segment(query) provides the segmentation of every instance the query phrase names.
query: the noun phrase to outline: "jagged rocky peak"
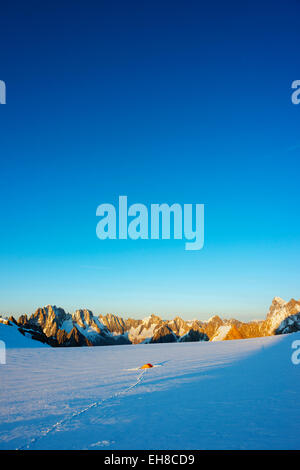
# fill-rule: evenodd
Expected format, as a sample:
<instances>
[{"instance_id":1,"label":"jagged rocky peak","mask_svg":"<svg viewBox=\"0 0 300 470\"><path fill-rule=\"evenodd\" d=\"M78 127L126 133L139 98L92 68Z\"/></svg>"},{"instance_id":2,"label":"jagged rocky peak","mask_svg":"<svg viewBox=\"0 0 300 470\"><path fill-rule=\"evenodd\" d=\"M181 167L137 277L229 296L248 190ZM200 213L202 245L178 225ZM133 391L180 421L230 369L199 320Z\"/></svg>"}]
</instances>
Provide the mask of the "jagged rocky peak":
<instances>
[{"instance_id":1,"label":"jagged rocky peak","mask_svg":"<svg viewBox=\"0 0 300 470\"><path fill-rule=\"evenodd\" d=\"M65 330L59 330L57 334L56 340L58 346L70 347L87 346L93 346L92 342L81 333L79 332L78 328L75 327L77 326L73 326L72 330L67 334Z\"/></svg>"},{"instance_id":2,"label":"jagged rocky peak","mask_svg":"<svg viewBox=\"0 0 300 470\"><path fill-rule=\"evenodd\" d=\"M91 310L85 309L80 309L75 311L75 312L72 316L73 325L76 324L82 328L85 329L88 327L92 327L96 332L100 334L101 332L100 326L98 321L96 317L94 317L93 313Z\"/></svg>"},{"instance_id":3,"label":"jagged rocky peak","mask_svg":"<svg viewBox=\"0 0 300 470\"><path fill-rule=\"evenodd\" d=\"M40 308L37 309L35 313L31 315L30 319L35 319L39 324L43 324L45 321L50 320L54 320L60 323L64 321L66 317L66 312L62 308L50 305L47 305L47 306Z\"/></svg>"},{"instance_id":4,"label":"jagged rocky peak","mask_svg":"<svg viewBox=\"0 0 300 470\"><path fill-rule=\"evenodd\" d=\"M186 324L186 323L181 317L177 316L172 320L178 324Z\"/></svg>"},{"instance_id":5,"label":"jagged rocky peak","mask_svg":"<svg viewBox=\"0 0 300 470\"><path fill-rule=\"evenodd\" d=\"M204 332L203 323L201 321L197 320L193 320L191 324L189 326L191 330L200 332Z\"/></svg>"},{"instance_id":6,"label":"jagged rocky peak","mask_svg":"<svg viewBox=\"0 0 300 470\"><path fill-rule=\"evenodd\" d=\"M211 338L213 337L220 326L224 325L224 321L217 315L215 315L210 318L207 321L203 322L203 330L208 337Z\"/></svg>"},{"instance_id":7,"label":"jagged rocky peak","mask_svg":"<svg viewBox=\"0 0 300 470\"><path fill-rule=\"evenodd\" d=\"M151 315L143 319L142 321L146 328L149 328L151 325L156 324L160 324L162 321L161 317L158 316L154 314L151 314Z\"/></svg>"},{"instance_id":8,"label":"jagged rocky peak","mask_svg":"<svg viewBox=\"0 0 300 470\"><path fill-rule=\"evenodd\" d=\"M129 330L131 328L136 328L142 324L143 322L143 320L134 319L130 318L129 318L125 320L126 329Z\"/></svg>"},{"instance_id":9,"label":"jagged rocky peak","mask_svg":"<svg viewBox=\"0 0 300 470\"><path fill-rule=\"evenodd\" d=\"M267 315L267 319L268 319L275 316L276 315L280 312L285 312L288 314L292 315L300 312L300 300L296 300L292 298L291 300L287 302L282 299L279 297L274 297L268 313Z\"/></svg>"},{"instance_id":10,"label":"jagged rocky peak","mask_svg":"<svg viewBox=\"0 0 300 470\"><path fill-rule=\"evenodd\" d=\"M85 324L90 325L94 319L93 316L94 318L92 311L85 309L78 309L72 315L72 320L77 323L78 323L78 325L84 328L85 328Z\"/></svg>"},{"instance_id":11,"label":"jagged rocky peak","mask_svg":"<svg viewBox=\"0 0 300 470\"><path fill-rule=\"evenodd\" d=\"M20 325L26 325L28 322L28 318L26 314L22 314L24 315L21 315L18 319L17 323Z\"/></svg>"},{"instance_id":12,"label":"jagged rocky peak","mask_svg":"<svg viewBox=\"0 0 300 470\"><path fill-rule=\"evenodd\" d=\"M124 333L127 329L126 324L123 319L123 318L113 314L106 314L105 316L101 315L100 314L98 318L101 323L106 326L107 329L111 332L113 332L119 334L124 334Z\"/></svg>"},{"instance_id":13,"label":"jagged rocky peak","mask_svg":"<svg viewBox=\"0 0 300 470\"><path fill-rule=\"evenodd\" d=\"M266 318L268 319L270 317L277 313L278 310L282 308L286 303L282 298L278 297L274 297L273 299Z\"/></svg>"},{"instance_id":14,"label":"jagged rocky peak","mask_svg":"<svg viewBox=\"0 0 300 470\"><path fill-rule=\"evenodd\" d=\"M233 318L228 318L230 319L226 320L226 323L233 325L236 325L234 326L238 327L244 323L240 321Z\"/></svg>"},{"instance_id":15,"label":"jagged rocky peak","mask_svg":"<svg viewBox=\"0 0 300 470\"><path fill-rule=\"evenodd\" d=\"M176 316L173 321L178 327L184 327L184 328L188 326L186 321L181 318L182 317Z\"/></svg>"},{"instance_id":16,"label":"jagged rocky peak","mask_svg":"<svg viewBox=\"0 0 300 470\"><path fill-rule=\"evenodd\" d=\"M209 339L207 335L202 331L201 331L198 329L191 328L186 334L179 338L179 342L192 342L205 341L209 341Z\"/></svg>"},{"instance_id":17,"label":"jagged rocky peak","mask_svg":"<svg viewBox=\"0 0 300 470\"><path fill-rule=\"evenodd\" d=\"M287 302L285 300L278 296L275 296L272 301L272 304L276 304L283 305Z\"/></svg>"},{"instance_id":18,"label":"jagged rocky peak","mask_svg":"<svg viewBox=\"0 0 300 470\"><path fill-rule=\"evenodd\" d=\"M143 318L139 325L141 329L142 330L146 330L156 328L160 326L165 323L159 316L155 315L153 313L147 317Z\"/></svg>"},{"instance_id":19,"label":"jagged rocky peak","mask_svg":"<svg viewBox=\"0 0 300 470\"><path fill-rule=\"evenodd\" d=\"M219 317L221 316L215 315L213 315L213 316L209 318L209 319L204 322L206 323L223 323L223 320Z\"/></svg>"},{"instance_id":20,"label":"jagged rocky peak","mask_svg":"<svg viewBox=\"0 0 300 470\"><path fill-rule=\"evenodd\" d=\"M154 333L150 341L150 343L165 343L176 342L177 338L175 334L169 326L168 327L165 323L155 329Z\"/></svg>"},{"instance_id":21,"label":"jagged rocky peak","mask_svg":"<svg viewBox=\"0 0 300 470\"><path fill-rule=\"evenodd\" d=\"M173 319L175 320L168 321L168 325L171 330L178 336L181 336L187 333L191 328L186 321L184 321L181 317L177 316Z\"/></svg>"},{"instance_id":22,"label":"jagged rocky peak","mask_svg":"<svg viewBox=\"0 0 300 470\"><path fill-rule=\"evenodd\" d=\"M70 315L65 313L64 309L52 305L48 305L37 309L35 313L31 315L28 320L26 315L19 319L19 324L21 319L21 324L25 326L35 325L40 327L44 334L48 337L56 336L58 329L61 327L62 323L70 317Z\"/></svg>"},{"instance_id":23,"label":"jagged rocky peak","mask_svg":"<svg viewBox=\"0 0 300 470\"><path fill-rule=\"evenodd\" d=\"M291 299L288 303L279 297L275 297L273 300L266 318L266 327L268 334L275 334L276 330L285 319L293 315L300 313L300 300Z\"/></svg>"}]
</instances>

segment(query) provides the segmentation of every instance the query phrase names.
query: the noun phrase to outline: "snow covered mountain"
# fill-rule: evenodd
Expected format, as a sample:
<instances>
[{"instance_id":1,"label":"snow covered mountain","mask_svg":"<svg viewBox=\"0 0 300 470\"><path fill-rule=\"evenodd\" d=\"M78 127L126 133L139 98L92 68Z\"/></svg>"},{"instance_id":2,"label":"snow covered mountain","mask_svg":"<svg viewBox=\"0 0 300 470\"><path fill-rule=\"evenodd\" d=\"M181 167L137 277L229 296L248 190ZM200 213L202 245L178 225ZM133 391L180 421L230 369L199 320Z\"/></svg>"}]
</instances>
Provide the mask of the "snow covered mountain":
<instances>
[{"instance_id":1,"label":"snow covered mountain","mask_svg":"<svg viewBox=\"0 0 300 470\"><path fill-rule=\"evenodd\" d=\"M38 309L30 316L22 315L17 321L13 316L6 320L2 319L8 325L15 325L22 334L31 334L32 338L55 347L64 346L88 346L147 343L152 343L202 341L209 341L208 337L204 332L199 321L186 322L178 317L171 321L165 321L156 315L152 315L142 320L130 319L125 320L113 314L94 316L90 310L78 310L72 314L66 313L63 309L49 305Z\"/></svg>"},{"instance_id":2,"label":"snow covered mountain","mask_svg":"<svg viewBox=\"0 0 300 470\"><path fill-rule=\"evenodd\" d=\"M265 320L244 323L234 319L226 320L222 321L218 316L216 321L219 326L209 338L214 341L228 339L238 339L269 336L272 335L300 331L300 323L298 315L300 311L300 302L293 299L287 302L277 296L273 300ZM206 332L208 331L204 328Z\"/></svg>"},{"instance_id":3,"label":"snow covered mountain","mask_svg":"<svg viewBox=\"0 0 300 470\"><path fill-rule=\"evenodd\" d=\"M155 314L141 320L131 319L124 319L113 314L95 316L90 310L84 309L77 310L74 314L67 313L61 308L49 305L38 309L31 316L23 315L17 320L13 317L6 319L0 318L0 321L8 327L14 325L21 333L41 342L55 347L113 345L122 344L158 343L205 341L218 341L259 337L300 331L300 302L293 299L287 302L276 296L273 300L265 320L244 323L234 319L224 320L215 315L206 321L194 320L186 321L179 317L172 320L163 320Z\"/></svg>"}]
</instances>

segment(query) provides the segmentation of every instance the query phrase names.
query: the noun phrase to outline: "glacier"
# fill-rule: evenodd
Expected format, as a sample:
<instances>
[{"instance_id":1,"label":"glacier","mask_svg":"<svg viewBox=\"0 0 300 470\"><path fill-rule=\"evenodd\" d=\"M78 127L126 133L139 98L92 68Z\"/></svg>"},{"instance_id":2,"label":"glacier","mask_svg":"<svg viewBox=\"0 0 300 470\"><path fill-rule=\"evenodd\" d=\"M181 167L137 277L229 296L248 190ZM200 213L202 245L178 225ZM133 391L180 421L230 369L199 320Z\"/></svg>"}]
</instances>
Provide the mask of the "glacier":
<instances>
[{"instance_id":1,"label":"glacier","mask_svg":"<svg viewBox=\"0 0 300 470\"><path fill-rule=\"evenodd\" d=\"M25 337L16 332L17 336L3 339L8 343L6 365L0 365L1 382L0 401L0 449L91 449L119 450L134 449L299 449L300 394L299 367L291 362L292 343L300 338L300 333L249 339L228 341L108 346L104 348L53 348ZM137 368L148 362L160 366L141 371ZM0 335L13 334L14 330L1 325Z\"/></svg>"}]
</instances>

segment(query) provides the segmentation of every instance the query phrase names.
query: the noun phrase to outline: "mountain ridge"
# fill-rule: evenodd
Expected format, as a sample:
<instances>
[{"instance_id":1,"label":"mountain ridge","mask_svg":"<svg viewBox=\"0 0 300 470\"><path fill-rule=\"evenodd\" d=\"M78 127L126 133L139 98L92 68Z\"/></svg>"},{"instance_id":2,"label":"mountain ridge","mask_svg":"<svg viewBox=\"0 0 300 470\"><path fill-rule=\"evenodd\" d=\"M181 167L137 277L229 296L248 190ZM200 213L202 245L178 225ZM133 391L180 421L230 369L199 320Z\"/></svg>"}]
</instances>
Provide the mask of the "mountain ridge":
<instances>
[{"instance_id":1,"label":"mountain ridge","mask_svg":"<svg viewBox=\"0 0 300 470\"><path fill-rule=\"evenodd\" d=\"M293 299L287 302L279 297L274 297L265 319L252 321L246 323L232 318L228 320L215 315L205 321L195 319L187 321L178 316L171 320L164 320L160 317L153 314L141 320L129 318L125 319L114 314L94 315L92 311L87 309L79 309L72 313L67 313L63 308L50 305L39 308L29 316L25 314L16 319L12 316L7 319L0 317L0 323L10 326L15 326L21 334L25 335L54 347L99 346L120 344L158 343L204 341L217 341L258 337L290 333L300 330L300 301Z\"/></svg>"}]
</instances>

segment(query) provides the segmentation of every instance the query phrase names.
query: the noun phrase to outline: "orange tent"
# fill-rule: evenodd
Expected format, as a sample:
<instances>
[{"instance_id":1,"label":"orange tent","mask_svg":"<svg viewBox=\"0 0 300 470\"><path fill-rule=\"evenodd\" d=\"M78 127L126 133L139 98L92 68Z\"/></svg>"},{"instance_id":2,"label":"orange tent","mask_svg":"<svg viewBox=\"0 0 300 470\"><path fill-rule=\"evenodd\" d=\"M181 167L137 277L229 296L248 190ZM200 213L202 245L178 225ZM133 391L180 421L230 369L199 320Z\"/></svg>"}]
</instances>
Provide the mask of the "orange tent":
<instances>
[{"instance_id":1,"label":"orange tent","mask_svg":"<svg viewBox=\"0 0 300 470\"><path fill-rule=\"evenodd\" d=\"M146 363L148 364L144 364L141 368L142 369L152 368L154 366L150 363Z\"/></svg>"}]
</instances>

